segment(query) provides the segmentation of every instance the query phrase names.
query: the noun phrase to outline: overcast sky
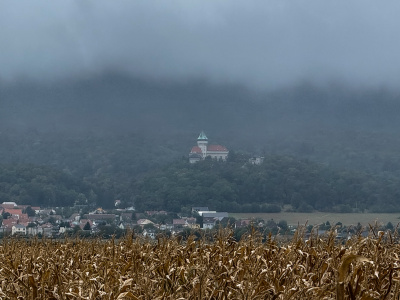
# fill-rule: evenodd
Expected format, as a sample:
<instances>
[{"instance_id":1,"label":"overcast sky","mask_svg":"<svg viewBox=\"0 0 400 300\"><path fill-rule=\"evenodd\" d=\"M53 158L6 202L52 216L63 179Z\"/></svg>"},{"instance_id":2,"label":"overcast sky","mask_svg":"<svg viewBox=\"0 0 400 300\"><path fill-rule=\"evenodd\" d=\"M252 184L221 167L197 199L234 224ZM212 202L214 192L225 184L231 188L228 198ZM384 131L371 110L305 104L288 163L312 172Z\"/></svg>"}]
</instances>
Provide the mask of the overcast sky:
<instances>
[{"instance_id":1,"label":"overcast sky","mask_svg":"<svg viewBox=\"0 0 400 300\"><path fill-rule=\"evenodd\" d=\"M363 0L355 1L283 0L238 1L234 0L130 1L114 1L92 0L61 1L1 0L0 5L0 78L5 82L14 80L23 76L45 81L56 78L97 75L109 70L127 72L136 76L180 80L199 77L218 82L240 83L253 87L275 88L304 81L309 81L323 84L332 80L357 85L396 87L400 81L400 0L379 1Z\"/></svg>"}]
</instances>

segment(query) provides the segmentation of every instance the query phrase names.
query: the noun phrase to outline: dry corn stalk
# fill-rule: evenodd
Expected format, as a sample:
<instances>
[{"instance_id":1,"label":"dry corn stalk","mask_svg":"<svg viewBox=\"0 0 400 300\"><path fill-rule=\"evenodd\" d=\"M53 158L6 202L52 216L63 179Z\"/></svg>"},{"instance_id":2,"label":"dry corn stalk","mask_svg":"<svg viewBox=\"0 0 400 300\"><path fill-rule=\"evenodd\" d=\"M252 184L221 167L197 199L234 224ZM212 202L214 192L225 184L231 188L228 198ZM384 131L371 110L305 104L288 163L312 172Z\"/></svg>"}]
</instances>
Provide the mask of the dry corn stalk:
<instances>
[{"instance_id":1,"label":"dry corn stalk","mask_svg":"<svg viewBox=\"0 0 400 300\"><path fill-rule=\"evenodd\" d=\"M251 232L240 242L233 241L231 231L224 231L215 236L212 241L191 237L185 242L172 238L160 238L155 242L138 238L134 240L131 235L118 241L90 240L75 239L61 241L4 239L0 245L0 299L336 299L395 299L400 296L399 245L391 238L387 241L381 234L367 238L357 238L347 241L345 245L335 243L333 234L326 237L314 236L307 241L298 233L291 241L281 242L271 236L264 244L257 232Z\"/></svg>"}]
</instances>

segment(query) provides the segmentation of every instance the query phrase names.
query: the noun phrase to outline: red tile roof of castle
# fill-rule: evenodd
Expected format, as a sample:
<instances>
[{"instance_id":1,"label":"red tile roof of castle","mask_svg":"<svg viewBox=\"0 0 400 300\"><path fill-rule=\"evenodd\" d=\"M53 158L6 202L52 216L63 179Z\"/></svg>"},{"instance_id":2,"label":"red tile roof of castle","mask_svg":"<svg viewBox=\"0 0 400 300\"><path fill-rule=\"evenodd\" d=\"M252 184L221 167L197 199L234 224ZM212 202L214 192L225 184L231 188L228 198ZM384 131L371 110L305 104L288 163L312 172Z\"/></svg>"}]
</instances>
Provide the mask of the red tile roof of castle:
<instances>
[{"instance_id":1,"label":"red tile roof of castle","mask_svg":"<svg viewBox=\"0 0 400 300\"><path fill-rule=\"evenodd\" d=\"M201 148L197 146L193 146L195 147L192 147L191 153L197 153L201 154L202 152Z\"/></svg>"},{"instance_id":2,"label":"red tile roof of castle","mask_svg":"<svg viewBox=\"0 0 400 300\"><path fill-rule=\"evenodd\" d=\"M226 147L219 145L209 145L207 148L208 151L228 151Z\"/></svg>"}]
</instances>

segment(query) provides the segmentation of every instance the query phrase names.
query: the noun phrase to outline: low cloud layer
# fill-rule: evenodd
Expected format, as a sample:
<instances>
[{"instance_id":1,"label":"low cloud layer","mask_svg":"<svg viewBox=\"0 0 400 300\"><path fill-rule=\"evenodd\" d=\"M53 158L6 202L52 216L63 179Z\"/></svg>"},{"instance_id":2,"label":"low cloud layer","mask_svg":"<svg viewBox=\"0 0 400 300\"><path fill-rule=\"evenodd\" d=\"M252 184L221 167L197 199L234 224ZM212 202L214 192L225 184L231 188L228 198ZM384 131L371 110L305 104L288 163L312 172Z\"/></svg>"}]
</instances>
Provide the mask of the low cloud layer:
<instances>
[{"instance_id":1,"label":"low cloud layer","mask_svg":"<svg viewBox=\"0 0 400 300\"><path fill-rule=\"evenodd\" d=\"M308 81L321 84L337 81L357 86L395 87L400 79L400 42L398 38L400 25L400 2L392 0L381 2L368 0L348 1L322 1L318 0L296 1L282 0L232 1L148 1L94 1L18 1L0 1L0 79L7 82L23 77L46 81L56 79L93 76L110 70L126 72L135 76L161 79L184 80L196 76L218 83L240 83L250 87L273 88Z\"/></svg>"}]
</instances>

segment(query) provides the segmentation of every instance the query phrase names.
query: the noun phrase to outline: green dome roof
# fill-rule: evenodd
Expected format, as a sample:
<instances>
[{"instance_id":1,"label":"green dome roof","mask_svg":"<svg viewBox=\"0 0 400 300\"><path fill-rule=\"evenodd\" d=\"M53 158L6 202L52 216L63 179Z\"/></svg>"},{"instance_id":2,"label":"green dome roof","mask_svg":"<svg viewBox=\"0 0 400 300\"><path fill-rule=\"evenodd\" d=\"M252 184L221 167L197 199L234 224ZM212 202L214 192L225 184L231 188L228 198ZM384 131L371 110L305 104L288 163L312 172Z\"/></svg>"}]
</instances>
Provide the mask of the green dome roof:
<instances>
[{"instance_id":1,"label":"green dome roof","mask_svg":"<svg viewBox=\"0 0 400 300\"><path fill-rule=\"evenodd\" d=\"M199 136L198 139L199 140L208 140L207 136L205 135L204 131L202 131Z\"/></svg>"}]
</instances>

